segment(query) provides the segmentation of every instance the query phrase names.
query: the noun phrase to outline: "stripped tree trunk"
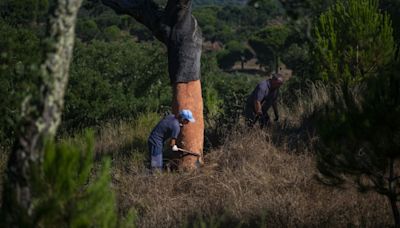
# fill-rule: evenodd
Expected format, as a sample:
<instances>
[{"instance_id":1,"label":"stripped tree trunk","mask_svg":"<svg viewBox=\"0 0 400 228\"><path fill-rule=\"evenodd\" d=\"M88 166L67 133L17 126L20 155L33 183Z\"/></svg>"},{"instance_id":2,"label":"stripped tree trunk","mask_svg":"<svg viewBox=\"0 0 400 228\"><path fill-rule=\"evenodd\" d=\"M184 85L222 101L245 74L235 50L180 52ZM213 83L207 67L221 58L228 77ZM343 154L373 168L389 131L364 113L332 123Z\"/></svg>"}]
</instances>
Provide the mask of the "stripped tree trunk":
<instances>
[{"instance_id":1,"label":"stripped tree trunk","mask_svg":"<svg viewBox=\"0 0 400 228\"><path fill-rule=\"evenodd\" d=\"M104 4L110 7L120 14L126 14L130 15L150 29L155 37L167 46L168 52L168 68L170 80L173 87L173 99L172 110L176 115L180 109L189 109L193 112L196 122L183 127L178 143L181 148L200 154L202 158L204 130L203 115L203 104L201 92L200 73L200 62L202 47L202 41L201 32L198 24L192 13L192 5L191 0L169 0L164 10L151 0L102 0ZM196 157L188 155L184 158L181 164L181 169L192 169L196 168Z\"/></svg>"},{"instance_id":2,"label":"stripped tree trunk","mask_svg":"<svg viewBox=\"0 0 400 228\"><path fill-rule=\"evenodd\" d=\"M16 222L27 225L31 222L32 210L32 189L30 184L32 168L42 162L44 140L54 136L59 125L64 102L64 94L68 79L69 67L72 56L74 41L74 35L76 16L82 0L58 0L49 18L48 29L47 28L48 38L47 47L45 51L45 58L40 69L41 80L40 97L36 98L32 98L24 105L22 112L22 120L19 127L18 137L13 146L6 173L3 197L2 213L6 222L10 226L16 226Z\"/></svg>"},{"instance_id":3,"label":"stripped tree trunk","mask_svg":"<svg viewBox=\"0 0 400 228\"><path fill-rule=\"evenodd\" d=\"M193 112L196 122L184 126L181 132L181 136L178 141L179 146L187 150L195 152L201 152L203 148L204 134L203 112L202 97L200 80L190 82L186 83L177 83L174 88L173 99L174 99L173 110L175 114L178 110L185 109L189 109ZM188 156L183 157L181 164L181 168L185 170L190 170L197 167L197 157L188 155ZM200 157L200 163L202 163L202 157Z\"/></svg>"}]
</instances>

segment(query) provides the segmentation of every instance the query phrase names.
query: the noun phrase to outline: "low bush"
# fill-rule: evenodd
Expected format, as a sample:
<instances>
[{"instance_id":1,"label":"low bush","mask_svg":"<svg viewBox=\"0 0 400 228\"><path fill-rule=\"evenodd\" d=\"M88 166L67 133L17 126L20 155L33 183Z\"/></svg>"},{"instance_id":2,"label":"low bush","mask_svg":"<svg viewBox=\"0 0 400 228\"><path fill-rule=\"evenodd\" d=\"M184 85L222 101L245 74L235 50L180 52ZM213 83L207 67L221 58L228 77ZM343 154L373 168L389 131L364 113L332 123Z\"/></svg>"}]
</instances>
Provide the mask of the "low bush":
<instances>
[{"instance_id":1,"label":"low bush","mask_svg":"<svg viewBox=\"0 0 400 228\"><path fill-rule=\"evenodd\" d=\"M7 211L2 211L5 219L3 225L10 224L17 225L23 227L89 227L93 226L104 227L116 227L118 218L114 194L110 187L110 161L105 160L95 173L94 170L98 164L93 164L93 158L94 144L92 136L87 136L85 146L79 146L68 143L56 144L50 141L46 143L43 162L33 167L30 173L30 184L32 191L32 208L30 208L30 215L25 214L25 211L19 209L11 202L3 198L3 204L9 204L4 207L11 210L12 214ZM3 186L6 190L7 185Z\"/></svg>"}]
</instances>

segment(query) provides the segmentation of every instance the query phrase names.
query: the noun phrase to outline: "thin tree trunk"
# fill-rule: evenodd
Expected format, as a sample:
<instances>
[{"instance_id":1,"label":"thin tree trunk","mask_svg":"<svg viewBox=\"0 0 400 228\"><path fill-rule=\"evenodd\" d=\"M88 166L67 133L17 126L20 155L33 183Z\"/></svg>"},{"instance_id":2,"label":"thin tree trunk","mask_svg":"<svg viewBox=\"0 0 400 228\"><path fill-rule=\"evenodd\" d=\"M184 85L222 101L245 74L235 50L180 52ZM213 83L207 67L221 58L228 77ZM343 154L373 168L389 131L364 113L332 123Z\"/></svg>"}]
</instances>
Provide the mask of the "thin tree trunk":
<instances>
[{"instance_id":1,"label":"thin tree trunk","mask_svg":"<svg viewBox=\"0 0 400 228\"><path fill-rule=\"evenodd\" d=\"M37 166L42 161L43 155L43 145L45 139L54 137L60 122L64 101L64 94L68 79L69 67L72 56L76 16L82 0L58 0L50 15L47 32L49 39L45 54L45 58L40 71L42 81L39 98L33 98L23 107L22 120L19 128L19 132L11 153L6 173L2 208L5 221L11 226L15 226L16 222L24 224L31 222L32 208L32 197L31 174L33 166Z\"/></svg>"},{"instance_id":2,"label":"thin tree trunk","mask_svg":"<svg viewBox=\"0 0 400 228\"><path fill-rule=\"evenodd\" d=\"M204 134L203 113L203 104L201 92L200 71L200 62L202 47L202 38L199 26L192 14L192 4L191 0L169 0L165 8L161 10L158 5L151 0L132 0L128 1L120 0L102 0L104 4L110 7L120 14L128 14L150 29L155 37L167 46L168 52L168 70L173 92L172 110L176 114L182 109L190 109L193 113L197 123L186 125L182 131L178 143L182 148L202 155ZM181 167L185 169L192 169L196 168L196 157L188 155L182 160Z\"/></svg>"}]
</instances>

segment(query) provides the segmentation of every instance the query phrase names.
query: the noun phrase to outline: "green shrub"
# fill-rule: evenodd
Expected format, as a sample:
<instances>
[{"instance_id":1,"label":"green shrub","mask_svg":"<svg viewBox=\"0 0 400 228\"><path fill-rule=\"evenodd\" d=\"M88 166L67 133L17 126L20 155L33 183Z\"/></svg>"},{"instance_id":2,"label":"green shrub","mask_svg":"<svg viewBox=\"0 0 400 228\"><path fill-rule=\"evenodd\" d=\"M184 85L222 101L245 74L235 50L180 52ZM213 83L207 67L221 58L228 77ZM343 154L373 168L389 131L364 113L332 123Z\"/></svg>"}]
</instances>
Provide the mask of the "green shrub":
<instances>
[{"instance_id":1,"label":"green shrub","mask_svg":"<svg viewBox=\"0 0 400 228\"><path fill-rule=\"evenodd\" d=\"M246 60L247 61L253 57L253 55L249 49L248 47L247 47L242 43L238 41L234 40L232 40L226 44L226 48L222 51L217 54L218 65L223 69L228 69L232 68L237 61L241 61L243 64Z\"/></svg>"},{"instance_id":2,"label":"green shrub","mask_svg":"<svg viewBox=\"0 0 400 228\"><path fill-rule=\"evenodd\" d=\"M301 44L299 44L295 43L290 45L284 53L283 52L282 60L286 65L288 68L293 70L293 75L300 77L304 77L308 71L310 60L310 50L309 45L305 43Z\"/></svg>"},{"instance_id":3,"label":"green shrub","mask_svg":"<svg viewBox=\"0 0 400 228\"><path fill-rule=\"evenodd\" d=\"M115 25L113 25L104 29L104 36L107 41L114 41L118 40L121 36L121 32L119 28Z\"/></svg>"},{"instance_id":4,"label":"green shrub","mask_svg":"<svg viewBox=\"0 0 400 228\"><path fill-rule=\"evenodd\" d=\"M376 75L381 69L388 65L392 61L394 52L394 42L392 24L389 16L385 13L380 12L377 0L347 0L345 1L339 1L326 12L321 15L315 32L316 38L316 50L314 59L316 60L316 67L321 74L322 80L338 82L342 81L346 83L355 83Z\"/></svg>"},{"instance_id":5,"label":"green shrub","mask_svg":"<svg viewBox=\"0 0 400 228\"><path fill-rule=\"evenodd\" d=\"M80 38L84 41L89 41L96 37L100 32L100 31L95 21L93 20L86 20L82 22L80 21L78 21L76 30L77 30L76 32L79 38Z\"/></svg>"},{"instance_id":6,"label":"green shrub","mask_svg":"<svg viewBox=\"0 0 400 228\"><path fill-rule=\"evenodd\" d=\"M321 16L316 32L317 36L317 54L315 59L322 74L323 81L330 82L325 93L328 97L329 102L321 107L315 114L318 124L317 129L321 139L320 150L318 150L318 167L326 182L332 184L339 184L346 180L350 174L361 191L375 191L387 197L394 215L395 227L400 226L400 217L397 202L399 197L397 180L400 176L392 170L397 170L396 165L400 156L400 97L398 69L398 60L394 59L395 46L393 36L393 31L389 17L378 10L378 0L348 0L338 3Z\"/></svg>"},{"instance_id":7,"label":"green shrub","mask_svg":"<svg viewBox=\"0 0 400 228\"><path fill-rule=\"evenodd\" d=\"M89 44L77 43L75 50L73 62L71 66L71 74L65 100L65 110L63 114L63 128L69 130L78 129L90 126L98 125L105 121L116 119L128 119L147 112L160 110L162 106L170 106L171 91L167 74L166 58L164 56L164 51L160 45L153 43L139 44L129 40L121 42L107 42L95 40Z\"/></svg>"},{"instance_id":8,"label":"green shrub","mask_svg":"<svg viewBox=\"0 0 400 228\"><path fill-rule=\"evenodd\" d=\"M265 66L269 65L272 70L278 70L278 65L282 54L284 49L285 42L290 32L289 28L285 25L274 25L268 26L256 32L249 40L250 45L256 53L258 61Z\"/></svg>"},{"instance_id":9,"label":"green shrub","mask_svg":"<svg viewBox=\"0 0 400 228\"><path fill-rule=\"evenodd\" d=\"M16 221L9 221L21 227L117 227L117 217L116 202L114 194L110 186L111 179L110 160L105 160L101 165L94 164L94 147L93 136L87 133L86 140L86 145L76 145L66 142L57 144L52 141L46 142L43 161L39 164L33 166L29 176L29 182L32 194L32 205L29 216L23 211L16 209L11 210L15 212L12 216Z\"/></svg>"},{"instance_id":10,"label":"green shrub","mask_svg":"<svg viewBox=\"0 0 400 228\"><path fill-rule=\"evenodd\" d=\"M0 37L0 97L2 97L0 104L0 145L10 145L15 136L15 124L20 116L21 103L28 96L38 92L38 87L36 82L38 81L38 66L42 56L42 52L40 49L40 37L32 30L25 28L16 28L0 19L0 34L8 34Z\"/></svg>"},{"instance_id":11,"label":"green shrub","mask_svg":"<svg viewBox=\"0 0 400 228\"><path fill-rule=\"evenodd\" d=\"M52 1L46 0L4 0L0 2L0 14L5 20L11 24L16 25L34 25L40 22L45 21L46 16L49 6Z\"/></svg>"}]
</instances>

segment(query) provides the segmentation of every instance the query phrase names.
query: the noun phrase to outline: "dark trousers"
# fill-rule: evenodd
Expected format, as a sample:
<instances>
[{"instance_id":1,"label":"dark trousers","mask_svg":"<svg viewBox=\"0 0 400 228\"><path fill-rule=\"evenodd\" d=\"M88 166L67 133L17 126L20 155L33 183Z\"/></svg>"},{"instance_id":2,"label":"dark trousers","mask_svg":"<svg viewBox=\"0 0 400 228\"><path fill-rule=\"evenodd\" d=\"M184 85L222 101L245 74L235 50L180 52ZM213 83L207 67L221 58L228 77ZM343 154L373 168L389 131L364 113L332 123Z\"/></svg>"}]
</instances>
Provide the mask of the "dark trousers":
<instances>
[{"instance_id":1,"label":"dark trousers","mask_svg":"<svg viewBox=\"0 0 400 228\"><path fill-rule=\"evenodd\" d=\"M260 126L260 128L267 126L270 120L270 118L267 111L269 109L263 110L263 115L259 116L256 113L254 109L255 108L250 105L246 105L244 112L246 123L248 127L252 127L258 122Z\"/></svg>"},{"instance_id":2,"label":"dark trousers","mask_svg":"<svg viewBox=\"0 0 400 228\"><path fill-rule=\"evenodd\" d=\"M160 145L156 145L150 142L148 142L150 166L149 168L152 170L161 170L163 166L163 147Z\"/></svg>"}]
</instances>

